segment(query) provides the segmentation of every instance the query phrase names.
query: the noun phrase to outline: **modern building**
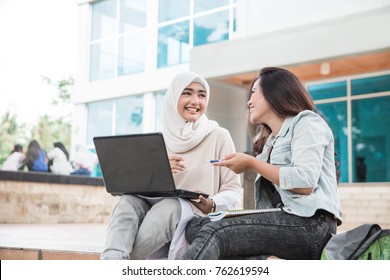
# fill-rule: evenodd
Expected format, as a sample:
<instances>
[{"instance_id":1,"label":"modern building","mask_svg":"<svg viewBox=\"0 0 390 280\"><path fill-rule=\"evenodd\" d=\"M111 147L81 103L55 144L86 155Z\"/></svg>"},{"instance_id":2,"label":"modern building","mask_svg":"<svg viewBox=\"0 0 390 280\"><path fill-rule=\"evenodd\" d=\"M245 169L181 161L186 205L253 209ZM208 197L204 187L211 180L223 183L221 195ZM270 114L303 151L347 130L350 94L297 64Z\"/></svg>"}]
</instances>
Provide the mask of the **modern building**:
<instances>
[{"instance_id":1,"label":"modern building","mask_svg":"<svg viewBox=\"0 0 390 280\"><path fill-rule=\"evenodd\" d=\"M278 66L288 68L301 79L313 97L319 109L327 119L334 133L341 172L341 184L358 186L361 182L390 187L390 0L273 0L114 0L88 1L79 1L80 21L78 70L73 101L75 105L73 132L73 144L84 143L93 148L92 137L99 135L113 135L159 131L161 102L166 89L175 74L187 70L197 72L209 81L212 93L207 115L231 131L238 152L250 150L250 138L246 124L246 105L249 84L263 66Z\"/></svg>"}]
</instances>

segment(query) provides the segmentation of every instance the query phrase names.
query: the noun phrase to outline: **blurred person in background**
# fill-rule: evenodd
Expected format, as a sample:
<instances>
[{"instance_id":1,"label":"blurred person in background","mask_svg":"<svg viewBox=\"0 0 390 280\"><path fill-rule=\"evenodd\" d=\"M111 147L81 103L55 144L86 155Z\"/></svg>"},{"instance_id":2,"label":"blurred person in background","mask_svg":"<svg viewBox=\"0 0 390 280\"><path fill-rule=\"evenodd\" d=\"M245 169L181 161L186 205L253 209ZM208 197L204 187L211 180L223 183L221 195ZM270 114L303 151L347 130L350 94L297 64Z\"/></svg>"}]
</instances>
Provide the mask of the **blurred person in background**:
<instances>
[{"instance_id":1,"label":"blurred person in background","mask_svg":"<svg viewBox=\"0 0 390 280\"><path fill-rule=\"evenodd\" d=\"M50 169L53 174L66 175L70 175L70 174L73 170L72 166L69 161L69 154L67 150L64 145L60 142L55 142L54 144L53 142L54 149L49 152L48 152L47 156L50 161L52 161L52 164L48 164Z\"/></svg>"},{"instance_id":2,"label":"blurred person in background","mask_svg":"<svg viewBox=\"0 0 390 280\"><path fill-rule=\"evenodd\" d=\"M16 171L20 170L23 166L23 162L25 158L25 156L23 152L23 147L19 144L15 144L13 149L3 164L2 169L2 170L7 171Z\"/></svg>"},{"instance_id":3,"label":"blurred person in background","mask_svg":"<svg viewBox=\"0 0 390 280\"><path fill-rule=\"evenodd\" d=\"M24 162L24 165L27 166L28 170L31 171L49 172L48 165L48 159L45 151L41 148L40 144L35 140L33 140L29 143Z\"/></svg>"},{"instance_id":4,"label":"blurred person in background","mask_svg":"<svg viewBox=\"0 0 390 280\"><path fill-rule=\"evenodd\" d=\"M95 167L97 165L98 161L97 155L93 153L89 150L83 145L79 144L76 148L76 152L74 158L72 162L73 163L74 171L70 174L79 175L83 175L90 176L92 171Z\"/></svg>"}]
</instances>

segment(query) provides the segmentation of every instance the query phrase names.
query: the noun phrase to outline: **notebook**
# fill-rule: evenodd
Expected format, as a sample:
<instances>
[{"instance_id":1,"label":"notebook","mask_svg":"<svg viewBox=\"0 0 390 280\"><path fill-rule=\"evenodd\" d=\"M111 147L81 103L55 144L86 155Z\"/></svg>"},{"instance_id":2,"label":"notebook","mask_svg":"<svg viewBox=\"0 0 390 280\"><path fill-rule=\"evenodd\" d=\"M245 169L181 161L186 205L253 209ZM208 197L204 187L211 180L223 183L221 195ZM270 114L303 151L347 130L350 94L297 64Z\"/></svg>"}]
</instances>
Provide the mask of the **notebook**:
<instances>
[{"instance_id":1,"label":"notebook","mask_svg":"<svg viewBox=\"0 0 390 280\"><path fill-rule=\"evenodd\" d=\"M209 213L208 216L209 217L211 221L217 221L222 219L236 216L247 215L262 213L275 212L281 211L283 209L279 208L269 208L267 209L253 209L233 210L223 210Z\"/></svg>"},{"instance_id":2,"label":"notebook","mask_svg":"<svg viewBox=\"0 0 390 280\"><path fill-rule=\"evenodd\" d=\"M164 140L162 133L152 133L112 136L102 136L93 138L107 192L113 195L121 195L125 194L140 195L152 197L179 197L193 199L197 199L200 194L207 198L207 194L184 190L176 188L174 181Z\"/></svg>"}]
</instances>

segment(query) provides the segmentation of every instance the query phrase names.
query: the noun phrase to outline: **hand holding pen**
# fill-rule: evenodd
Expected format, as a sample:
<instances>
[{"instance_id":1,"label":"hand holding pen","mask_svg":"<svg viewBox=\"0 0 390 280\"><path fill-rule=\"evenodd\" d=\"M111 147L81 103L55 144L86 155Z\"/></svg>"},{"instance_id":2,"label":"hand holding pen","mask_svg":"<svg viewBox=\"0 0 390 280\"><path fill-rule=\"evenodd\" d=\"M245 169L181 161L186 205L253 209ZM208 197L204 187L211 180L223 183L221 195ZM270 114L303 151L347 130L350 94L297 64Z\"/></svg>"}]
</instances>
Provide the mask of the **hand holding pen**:
<instances>
[{"instance_id":1,"label":"hand holding pen","mask_svg":"<svg viewBox=\"0 0 390 280\"><path fill-rule=\"evenodd\" d=\"M254 157L246 154L240 153L234 153L236 154L231 154L224 157L223 160L220 160L217 162L212 163L212 165L217 166L222 166L226 167L230 169L234 172L238 174L242 173L248 169L250 169L250 165L251 161L255 159Z\"/></svg>"}]
</instances>

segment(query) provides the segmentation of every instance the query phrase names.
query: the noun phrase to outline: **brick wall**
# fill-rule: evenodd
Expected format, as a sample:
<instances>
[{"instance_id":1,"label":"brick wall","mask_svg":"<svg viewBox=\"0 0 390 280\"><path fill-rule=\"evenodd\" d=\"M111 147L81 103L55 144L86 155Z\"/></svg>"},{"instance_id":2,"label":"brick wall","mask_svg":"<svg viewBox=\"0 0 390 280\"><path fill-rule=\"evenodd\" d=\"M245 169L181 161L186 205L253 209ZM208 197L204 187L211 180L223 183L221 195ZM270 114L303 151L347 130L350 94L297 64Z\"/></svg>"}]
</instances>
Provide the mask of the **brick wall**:
<instances>
[{"instance_id":1,"label":"brick wall","mask_svg":"<svg viewBox=\"0 0 390 280\"><path fill-rule=\"evenodd\" d=\"M104 186L97 186L79 185L48 183L15 181L0 180L0 223L107 223L111 214L112 210L119 197L114 197L107 193Z\"/></svg>"},{"instance_id":2,"label":"brick wall","mask_svg":"<svg viewBox=\"0 0 390 280\"><path fill-rule=\"evenodd\" d=\"M378 223L382 228L386 228L390 229L390 186L372 184L374 185L366 186L357 185L353 186L347 185L339 187L339 191L343 215L343 225L339 226L339 230L347 230L365 223Z\"/></svg>"},{"instance_id":3,"label":"brick wall","mask_svg":"<svg viewBox=\"0 0 390 280\"><path fill-rule=\"evenodd\" d=\"M343 215L343 224L338 227L338 231L345 231L365 223L378 223L382 228L386 228L390 229L390 184L373 184L362 186L362 184L350 185L343 185L339 186L339 191L341 204ZM254 208L253 189L253 182L256 176L255 172L245 172L243 179L244 179L244 208Z\"/></svg>"},{"instance_id":4,"label":"brick wall","mask_svg":"<svg viewBox=\"0 0 390 280\"><path fill-rule=\"evenodd\" d=\"M0 223L107 223L113 208L119 198L109 195L106 191L104 186L95 186L48 183L16 181L0 180ZM337 230L344 231L365 223L378 223L383 228L390 228L390 185L373 185L369 186L349 185L340 186L339 190L343 214L343 223ZM253 208L253 189L249 181L253 180L254 176L246 176L245 179L244 208Z\"/></svg>"}]
</instances>

